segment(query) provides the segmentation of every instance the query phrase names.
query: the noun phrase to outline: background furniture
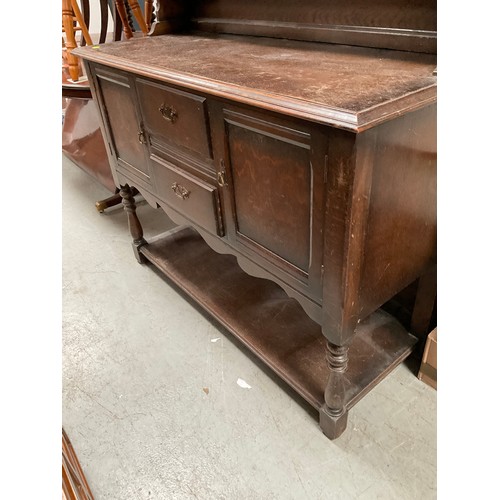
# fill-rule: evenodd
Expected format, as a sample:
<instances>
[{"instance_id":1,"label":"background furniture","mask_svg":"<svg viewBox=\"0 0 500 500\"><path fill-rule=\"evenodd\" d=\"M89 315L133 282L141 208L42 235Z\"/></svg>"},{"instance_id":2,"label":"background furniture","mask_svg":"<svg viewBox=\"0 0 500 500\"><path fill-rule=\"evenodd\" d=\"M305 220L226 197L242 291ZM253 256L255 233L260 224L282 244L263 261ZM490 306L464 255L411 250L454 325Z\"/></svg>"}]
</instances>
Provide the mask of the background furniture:
<instances>
[{"instance_id":1,"label":"background furniture","mask_svg":"<svg viewBox=\"0 0 500 500\"><path fill-rule=\"evenodd\" d=\"M74 449L67 434L63 427L62 432L62 500L94 500L93 496Z\"/></svg>"},{"instance_id":2,"label":"background furniture","mask_svg":"<svg viewBox=\"0 0 500 500\"><path fill-rule=\"evenodd\" d=\"M115 0L116 11L118 12L123 25L123 31L127 39L133 38L133 29L128 17L127 7L129 7L141 30L145 34L147 34L149 28L141 9L138 0ZM151 19L153 4L152 0L146 0L145 7L146 19L152 20Z\"/></svg>"},{"instance_id":3,"label":"background furniture","mask_svg":"<svg viewBox=\"0 0 500 500\"><path fill-rule=\"evenodd\" d=\"M121 2L122 15L118 17L116 13L117 3L112 0L100 0L91 5L98 6L100 23L93 41L91 34L97 29L90 25L91 12L89 0L81 0L81 10L76 0L64 0L62 6L63 30L65 36L63 40L62 83L63 111L62 150L72 161L97 180L113 194L106 199L96 201L96 209L101 212L122 202L114 182L99 124L98 112L93 101L88 79L78 58L71 53L78 46L108 43L114 41L121 40L123 31L132 35L134 28L129 14L130 8L127 2ZM135 1L133 13L137 19L142 20L141 24L145 26L140 8ZM149 19L153 17L152 4L149 4Z\"/></svg>"},{"instance_id":4,"label":"background furniture","mask_svg":"<svg viewBox=\"0 0 500 500\"><path fill-rule=\"evenodd\" d=\"M77 46L76 31L82 32L82 42L91 45L92 41L85 21L79 6L76 0L62 0L62 9L63 31L66 35L65 42L67 53L68 68L72 81L78 81L81 73L80 65L77 58L71 52ZM88 1L83 4L88 10Z\"/></svg>"},{"instance_id":5,"label":"background furniture","mask_svg":"<svg viewBox=\"0 0 500 500\"><path fill-rule=\"evenodd\" d=\"M376 384L409 355L418 340L381 307L418 280L419 313L412 323L429 324L435 298L426 301L436 263L436 7L434 1L315 1L311 3L219 0L211 2L160 2L151 33L157 36L104 46L97 50L77 49L84 60L98 104L113 174L124 203L137 260L153 264L242 341L318 411L321 429L330 438L337 438L346 428L348 411ZM130 186L136 186L151 205L161 207L180 227L149 243L145 242Z\"/></svg>"}]
</instances>

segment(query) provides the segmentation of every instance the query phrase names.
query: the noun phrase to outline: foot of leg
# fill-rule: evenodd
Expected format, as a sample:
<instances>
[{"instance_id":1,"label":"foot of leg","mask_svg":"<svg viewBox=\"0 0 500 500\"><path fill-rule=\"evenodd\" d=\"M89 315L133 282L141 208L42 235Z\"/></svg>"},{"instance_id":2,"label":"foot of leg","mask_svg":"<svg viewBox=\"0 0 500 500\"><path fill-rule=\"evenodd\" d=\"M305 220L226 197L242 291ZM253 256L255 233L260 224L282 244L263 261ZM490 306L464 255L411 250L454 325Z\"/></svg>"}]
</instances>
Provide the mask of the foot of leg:
<instances>
[{"instance_id":1,"label":"foot of leg","mask_svg":"<svg viewBox=\"0 0 500 500\"><path fill-rule=\"evenodd\" d=\"M328 409L325 404L320 410L319 417L319 421L320 427L325 435L332 440L337 438L345 431L347 424L348 416L348 412L346 411L339 416L333 416L328 413Z\"/></svg>"}]
</instances>

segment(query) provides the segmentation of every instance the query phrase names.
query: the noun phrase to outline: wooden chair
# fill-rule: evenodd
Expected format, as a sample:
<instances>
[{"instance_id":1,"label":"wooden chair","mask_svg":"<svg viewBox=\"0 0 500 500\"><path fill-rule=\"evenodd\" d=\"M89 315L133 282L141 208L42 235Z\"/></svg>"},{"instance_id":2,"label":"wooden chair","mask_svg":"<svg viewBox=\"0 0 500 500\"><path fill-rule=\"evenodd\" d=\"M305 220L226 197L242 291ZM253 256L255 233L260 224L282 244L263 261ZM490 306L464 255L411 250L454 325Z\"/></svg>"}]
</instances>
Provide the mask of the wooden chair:
<instances>
[{"instance_id":1,"label":"wooden chair","mask_svg":"<svg viewBox=\"0 0 500 500\"><path fill-rule=\"evenodd\" d=\"M89 25L90 15L90 0L80 0L81 9L77 0L62 0L63 46L62 96L65 107L63 126L63 152L75 163L114 194L110 197L96 202L96 208L100 212L121 202L121 198L114 182L99 124L98 112L92 99L89 83L78 58L70 52L79 45L101 44L122 39L122 33L127 38L134 36L134 28L132 22L132 13L138 23L143 35L147 33L148 25L145 21L137 1L99 0L100 17L100 30L95 40L90 36L91 29ZM144 6L150 22L153 16L152 2L148 1Z\"/></svg>"},{"instance_id":2,"label":"wooden chair","mask_svg":"<svg viewBox=\"0 0 500 500\"><path fill-rule=\"evenodd\" d=\"M145 0L145 14L143 15L141 8L137 0L128 0L128 3L132 12L138 23L141 30L146 35L151 25L151 20L153 4L153 0ZM129 39L133 37L133 32L130 25L126 8L127 0L115 0L115 6L123 24L125 37ZM144 20L148 18L148 23Z\"/></svg>"},{"instance_id":3,"label":"wooden chair","mask_svg":"<svg viewBox=\"0 0 500 500\"><path fill-rule=\"evenodd\" d=\"M63 31L66 35L66 39L65 43L67 52L67 58L71 79L75 82L79 81L80 71L78 59L70 53L77 45L76 36L76 32L79 31L82 33L84 42L89 45L92 45L92 41L85 22L82 13L76 0L62 0L62 13ZM83 3L88 7L88 1Z\"/></svg>"},{"instance_id":4,"label":"wooden chair","mask_svg":"<svg viewBox=\"0 0 500 500\"><path fill-rule=\"evenodd\" d=\"M63 427L62 432L62 500L94 500L94 498L78 458L70 440Z\"/></svg>"},{"instance_id":5,"label":"wooden chair","mask_svg":"<svg viewBox=\"0 0 500 500\"><path fill-rule=\"evenodd\" d=\"M134 31L131 15L132 13L144 35L148 33L153 15L153 0L145 0L145 17L137 0L99 0L100 16L100 31L98 43L105 43L108 29L111 25L108 12L108 6L110 7L114 24L113 35L113 41L120 40L123 32L128 40L134 36ZM65 44L68 54L69 71L73 81L77 82L81 74L78 59L70 53L77 45L76 32L82 32L81 45L90 45L94 43L89 32L90 5L88 0L81 0L82 9L76 0L62 0L62 11L63 31L66 36Z\"/></svg>"}]
</instances>

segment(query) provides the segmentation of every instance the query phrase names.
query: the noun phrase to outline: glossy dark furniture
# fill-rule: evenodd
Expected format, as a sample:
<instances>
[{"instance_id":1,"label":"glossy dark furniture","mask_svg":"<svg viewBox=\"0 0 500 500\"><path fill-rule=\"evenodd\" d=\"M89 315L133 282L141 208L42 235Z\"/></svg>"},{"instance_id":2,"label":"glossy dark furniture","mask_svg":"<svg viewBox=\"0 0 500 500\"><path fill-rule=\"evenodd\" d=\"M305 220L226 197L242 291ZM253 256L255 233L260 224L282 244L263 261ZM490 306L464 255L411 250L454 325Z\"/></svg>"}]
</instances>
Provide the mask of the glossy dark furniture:
<instances>
[{"instance_id":1,"label":"glossy dark furniture","mask_svg":"<svg viewBox=\"0 0 500 500\"><path fill-rule=\"evenodd\" d=\"M417 339L380 306L418 279L427 284L436 264L436 7L434 2L384 1L247 2L222 0L209 2L161 2L149 37L74 51L84 59L100 111L115 182L120 187L138 261L151 262L263 360L319 412L320 427L329 438L337 438L346 428L348 410L412 351ZM130 188L136 187L151 205L161 207L180 227L146 243ZM430 300L419 294L420 323L428 321Z\"/></svg>"}]
</instances>

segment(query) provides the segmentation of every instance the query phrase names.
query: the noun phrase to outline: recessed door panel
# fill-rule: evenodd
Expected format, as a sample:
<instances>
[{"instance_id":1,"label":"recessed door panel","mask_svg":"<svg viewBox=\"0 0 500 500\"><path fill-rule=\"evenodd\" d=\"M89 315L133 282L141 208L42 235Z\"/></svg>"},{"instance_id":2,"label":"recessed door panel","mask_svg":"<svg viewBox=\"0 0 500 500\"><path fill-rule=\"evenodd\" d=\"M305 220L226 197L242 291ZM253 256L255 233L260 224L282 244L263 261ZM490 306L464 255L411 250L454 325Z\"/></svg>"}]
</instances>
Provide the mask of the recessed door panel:
<instances>
[{"instance_id":1,"label":"recessed door panel","mask_svg":"<svg viewBox=\"0 0 500 500\"><path fill-rule=\"evenodd\" d=\"M295 143L282 136L273 136L267 131L247 127L243 124L237 124L228 122L226 127L229 147L229 160L233 185L236 223L236 230L238 234L272 252L307 274L310 258L311 183L312 177L309 146L302 143Z\"/></svg>"},{"instance_id":2,"label":"recessed door panel","mask_svg":"<svg viewBox=\"0 0 500 500\"><path fill-rule=\"evenodd\" d=\"M323 227L323 205L325 185L326 159L328 139L321 127L272 114L226 106L219 112L223 122L223 142L216 143L217 150L221 156L219 178L224 196L224 208L227 225L227 237L231 244L257 264L272 272L278 278L310 297L320 301L321 294L321 279Z\"/></svg>"},{"instance_id":3,"label":"recessed door panel","mask_svg":"<svg viewBox=\"0 0 500 500\"><path fill-rule=\"evenodd\" d=\"M127 75L99 69L96 73L99 88L104 105L105 119L108 123L108 131L112 141L112 148L117 161L117 167L124 167L146 183L150 183L150 174L147 159L146 136L137 115L133 89Z\"/></svg>"}]
</instances>

